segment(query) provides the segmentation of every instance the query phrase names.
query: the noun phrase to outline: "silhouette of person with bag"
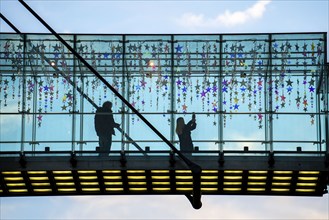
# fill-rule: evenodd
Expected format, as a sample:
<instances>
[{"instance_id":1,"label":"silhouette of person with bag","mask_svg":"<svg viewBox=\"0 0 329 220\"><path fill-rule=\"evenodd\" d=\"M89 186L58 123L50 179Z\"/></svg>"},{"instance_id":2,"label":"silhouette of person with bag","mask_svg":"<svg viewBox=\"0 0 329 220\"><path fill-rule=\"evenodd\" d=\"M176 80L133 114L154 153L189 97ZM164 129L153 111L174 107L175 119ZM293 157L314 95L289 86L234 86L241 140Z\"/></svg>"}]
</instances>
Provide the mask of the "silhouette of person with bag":
<instances>
[{"instance_id":1,"label":"silhouette of person with bag","mask_svg":"<svg viewBox=\"0 0 329 220\"><path fill-rule=\"evenodd\" d=\"M112 110L112 103L108 101L107 101L103 103L102 107L98 108L96 111L94 122L95 124L95 129L99 139L100 156L108 156L109 153L111 148L112 142L112 135L116 135L115 134L114 128L119 128L120 124L116 123L114 120Z\"/></svg>"}]
</instances>

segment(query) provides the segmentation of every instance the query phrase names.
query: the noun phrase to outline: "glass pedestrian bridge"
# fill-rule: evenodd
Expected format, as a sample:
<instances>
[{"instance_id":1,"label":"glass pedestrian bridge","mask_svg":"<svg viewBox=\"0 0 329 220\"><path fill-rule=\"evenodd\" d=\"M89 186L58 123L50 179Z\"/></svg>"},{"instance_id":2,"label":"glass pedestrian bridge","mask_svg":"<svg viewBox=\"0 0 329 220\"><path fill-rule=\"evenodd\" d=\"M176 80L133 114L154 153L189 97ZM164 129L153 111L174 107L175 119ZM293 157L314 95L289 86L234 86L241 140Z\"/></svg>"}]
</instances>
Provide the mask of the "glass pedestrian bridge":
<instances>
[{"instance_id":1,"label":"glass pedestrian bridge","mask_svg":"<svg viewBox=\"0 0 329 220\"><path fill-rule=\"evenodd\" d=\"M199 208L198 199L203 195L276 195L321 196L327 192L329 172L329 118L328 111L329 93L327 51L327 33L286 33L190 35L186 34L142 35L120 35L64 34L59 35L71 48L73 52L55 35L50 34L0 33L0 196L7 196L149 194L183 194L190 199L194 207ZM113 139L112 148L108 156L99 156L98 138L94 126L95 110L106 101L112 101L114 120L121 125ZM191 119L192 113L196 114L197 128L191 132L194 145L193 152L179 152L179 143L175 130L177 117L183 117L186 123Z\"/></svg>"}]
</instances>

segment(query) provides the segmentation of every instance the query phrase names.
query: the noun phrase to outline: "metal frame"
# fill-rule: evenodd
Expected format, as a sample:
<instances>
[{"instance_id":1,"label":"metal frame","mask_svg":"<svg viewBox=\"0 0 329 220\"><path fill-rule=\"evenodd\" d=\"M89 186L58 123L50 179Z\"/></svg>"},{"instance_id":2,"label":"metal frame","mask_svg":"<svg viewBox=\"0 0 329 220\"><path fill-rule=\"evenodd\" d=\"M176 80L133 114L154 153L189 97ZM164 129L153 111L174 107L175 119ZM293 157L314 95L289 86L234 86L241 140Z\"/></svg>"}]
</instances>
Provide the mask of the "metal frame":
<instances>
[{"instance_id":1,"label":"metal frame","mask_svg":"<svg viewBox=\"0 0 329 220\"><path fill-rule=\"evenodd\" d=\"M76 75L78 64L82 63L104 84L122 101L122 110L126 105L133 113L122 111L122 124L125 129L125 119L132 114L136 115L156 134L160 137L160 139L168 145L172 152L177 154L192 171L193 185L193 191L185 194L192 204L195 209L201 208L201 168L198 164L198 158L194 156L192 161L176 148L173 144L175 142L174 127L174 123L172 123L170 128L171 132L170 141L164 136L132 105L127 100L129 97L122 95L111 86L101 74L97 71L76 51L77 35L73 35L73 48L23 1L18 1L37 18L75 57L72 62L74 75L73 79L70 83L73 87L73 96L76 97L79 91L81 100L80 104L82 113L76 112L76 103L73 104L73 111L69 113L72 117L72 140L67 142L71 143L71 153L70 162L73 167L77 166L76 152L83 156L88 151L82 151L83 137L83 128L80 129L80 137L78 141L75 140L76 136L76 116L80 114L80 123L83 124L84 113L83 108L83 100L86 99L97 109L97 106L90 98L83 93L84 89L76 86ZM265 86L264 97L265 101L264 112L261 113L265 115L265 141L255 141L265 144L265 156L263 160L268 162L271 168L278 161L273 159L275 148L273 145L275 142L294 143L316 143L319 147L317 153L322 154L322 150L321 145L325 143L321 139L321 116L325 116L325 129L328 131L328 109L324 112L320 112L320 98L317 97L316 107L317 111L314 115L317 115L318 125L319 140L315 141L296 141L292 140L288 141L273 141L273 115L278 114L273 111L273 103L265 100L272 100L272 92L267 93L267 82L272 80L272 50L271 46L273 34L266 34L269 40L267 72L264 80ZM36 137L37 117L37 113L24 112L25 108L26 95L23 95L22 100L23 106L22 119L21 141L16 142L21 144L20 157L20 165L26 167L26 161L25 153L30 154L24 150L25 138L25 116L30 113L33 118L32 141L30 142L33 152L37 154L41 152L35 151L35 147L38 143ZM125 143L132 143L145 155L147 155L126 133L122 132L121 140L121 154L120 158L121 166L125 167L127 162L125 153L135 153L133 152L125 151ZM219 145L218 149L220 160L220 166L223 166L224 160L224 149L223 144L226 142L236 142L234 141L225 141L223 133L224 128L222 117L218 117L219 131L218 129ZM166 35L171 37L171 86L171 97L173 98L176 91L174 88L174 53L175 35ZM223 68L222 60L223 50L223 35L219 35L219 65L218 88L222 88ZM125 81L126 71L125 67L127 67L125 53L126 35L122 35L123 41L123 51L122 74L123 84ZM175 104L172 100L170 116L172 122L178 113L174 113ZM233 112L224 112L222 102L219 106L220 111L212 114L230 115ZM24 57L23 81L26 80L26 69L27 62ZM326 164L328 159L328 132L327 132L325 141L327 154L326 153ZM21 34L2 14L1 17L19 34ZM24 53L26 53L27 41L26 34L22 34L24 41ZM33 109L37 110L37 99L33 98ZM238 112L239 115L248 114L258 114L261 112L249 113ZM122 89L122 93L126 95L129 94L129 90ZM76 151L75 147L75 143L79 144L80 151ZM294 114L302 114L304 113L278 113L283 115ZM30 56L29 58L32 73L34 72ZM23 93L25 93L26 87L26 83L24 83ZM37 97L37 91L34 89L34 97ZM198 140L197 142L209 142L206 140ZM10 152L0 152L1 154L10 154ZM45 60L55 69L49 60ZM218 101L222 101L221 94ZM28 180L26 172L24 178ZM200 112L197 114L210 114ZM151 114L162 114L160 113L155 113L151 112ZM328 174L324 173L324 178ZM76 174L75 179L79 179ZM0 183L4 184L4 179ZM328 77L328 71L325 76ZM52 141L58 143L61 141ZM297 155L301 152L295 152ZM202 164L203 167L208 164ZM36 71L33 75L37 75ZM137 140L142 142L144 140ZM256 153L251 151L249 153ZM69 79L62 75L64 78Z\"/></svg>"}]
</instances>

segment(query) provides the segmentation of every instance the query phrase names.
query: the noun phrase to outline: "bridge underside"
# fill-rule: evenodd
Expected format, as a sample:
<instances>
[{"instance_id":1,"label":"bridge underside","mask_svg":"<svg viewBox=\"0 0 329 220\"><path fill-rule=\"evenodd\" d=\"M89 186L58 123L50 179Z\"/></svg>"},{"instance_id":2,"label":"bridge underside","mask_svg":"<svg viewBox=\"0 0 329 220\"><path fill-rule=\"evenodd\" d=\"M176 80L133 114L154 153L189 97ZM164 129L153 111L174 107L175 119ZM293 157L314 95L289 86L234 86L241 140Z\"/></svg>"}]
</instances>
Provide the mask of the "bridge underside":
<instances>
[{"instance_id":1,"label":"bridge underside","mask_svg":"<svg viewBox=\"0 0 329 220\"><path fill-rule=\"evenodd\" d=\"M40 155L36 151L32 155L26 154L20 157L3 157L0 162L0 196L4 197L11 196L39 196L62 195L129 195L133 194L156 195L162 194L171 195L184 195L193 193L193 174L179 158L171 156L169 152L160 156L143 156L121 155L119 151L116 155L105 157L80 155L76 155L51 157ZM206 195L248 195L323 196L327 191L328 178L329 174L325 158L321 156L276 156L272 158L265 156L255 156L227 156L223 157L215 156L192 156L190 159L202 167L201 179L201 194Z\"/></svg>"}]
</instances>

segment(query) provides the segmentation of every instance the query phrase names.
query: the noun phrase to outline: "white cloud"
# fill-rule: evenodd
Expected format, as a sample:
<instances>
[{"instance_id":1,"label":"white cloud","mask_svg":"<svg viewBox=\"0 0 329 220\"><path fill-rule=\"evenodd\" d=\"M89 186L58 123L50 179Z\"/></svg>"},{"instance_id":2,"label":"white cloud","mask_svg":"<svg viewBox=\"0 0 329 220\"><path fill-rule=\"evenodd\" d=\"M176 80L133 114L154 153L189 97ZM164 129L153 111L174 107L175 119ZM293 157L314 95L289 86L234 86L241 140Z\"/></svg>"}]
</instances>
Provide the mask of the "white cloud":
<instances>
[{"instance_id":1,"label":"white cloud","mask_svg":"<svg viewBox=\"0 0 329 220\"><path fill-rule=\"evenodd\" d=\"M219 14L219 15L213 18L209 18L202 14L185 13L179 20L179 24L186 27L195 28L200 28L204 27L205 28L221 26L228 27L232 27L244 24L253 20L260 19L264 14L266 10L266 6L272 1L257 1L255 4L248 8L243 11L235 11L231 12L230 10L226 10L223 14Z\"/></svg>"},{"instance_id":2,"label":"white cloud","mask_svg":"<svg viewBox=\"0 0 329 220\"><path fill-rule=\"evenodd\" d=\"M150 195L146 196L142 195L129 195L124 196L80 196L74 197L58 198L56 203L52 202L49 206L56 210L63 210L55 215L55 211L50 213L47 219L51 219L55 216L59 219L327 219L328 215L328 197L326 194L323 198L315 197L304 197L246 196L212 196L206 195L202 197L203 207L198 210L193 209L191 205L184 195ZM68 209L61 206L68 203L70 204L70 208Z\"/></svg>"}]
</instances>

